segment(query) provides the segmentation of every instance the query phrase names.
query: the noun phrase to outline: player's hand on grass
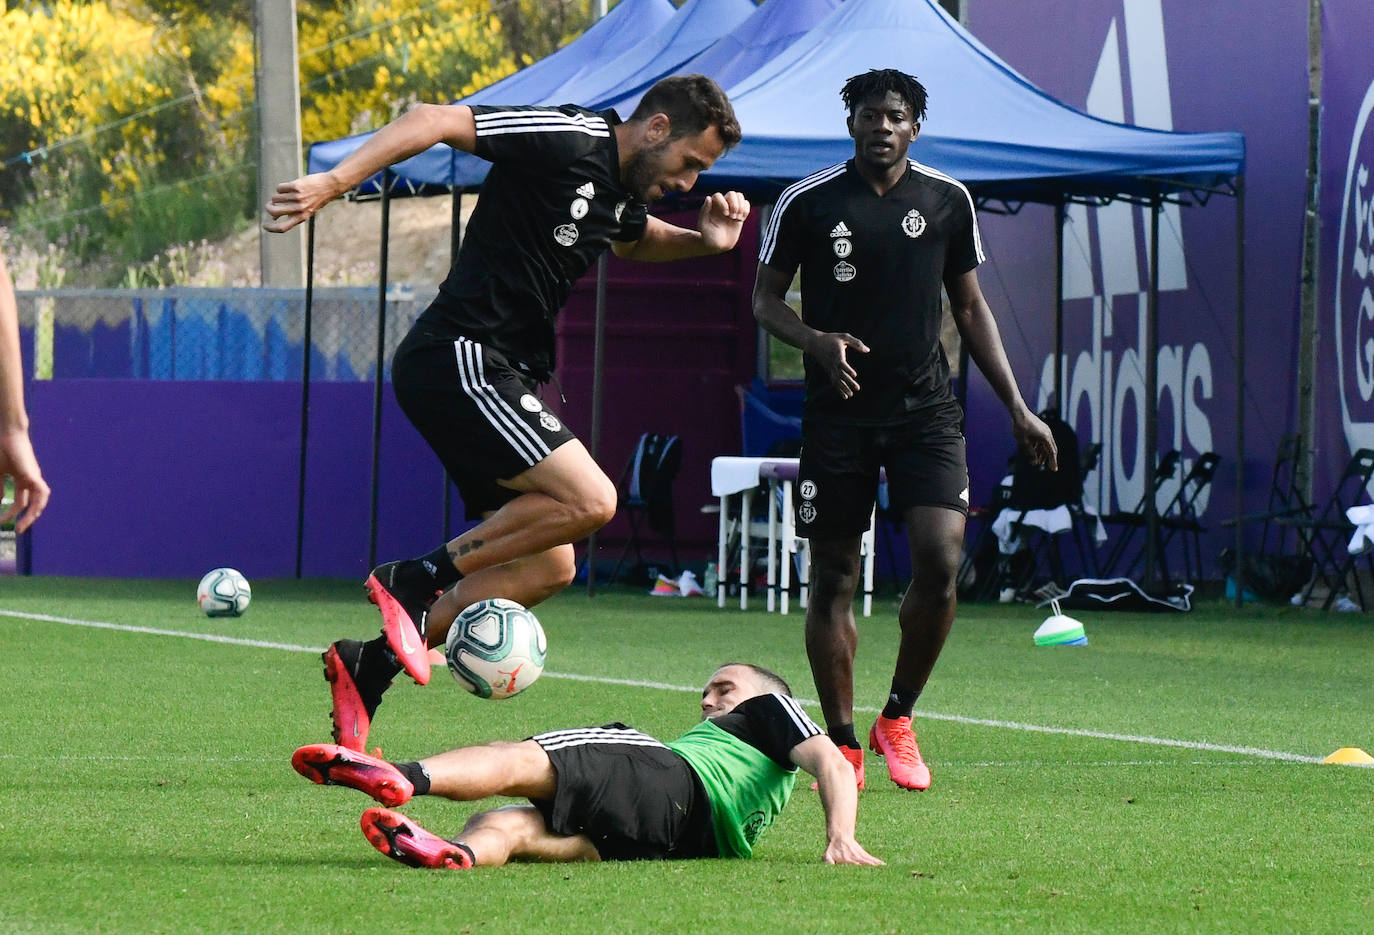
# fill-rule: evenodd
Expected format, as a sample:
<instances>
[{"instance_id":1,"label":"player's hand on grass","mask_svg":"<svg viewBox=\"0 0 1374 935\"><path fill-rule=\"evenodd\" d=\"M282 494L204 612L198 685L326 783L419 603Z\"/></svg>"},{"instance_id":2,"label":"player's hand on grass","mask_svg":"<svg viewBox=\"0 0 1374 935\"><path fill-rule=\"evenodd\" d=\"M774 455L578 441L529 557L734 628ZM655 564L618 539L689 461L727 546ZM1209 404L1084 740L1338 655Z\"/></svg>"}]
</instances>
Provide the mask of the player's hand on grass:
<instances>
[{"instance_id":1,"label":"player's hand on grass","mask_svg":"<svg viewBox=\"0 0 1374 935\"><path fill-rule=\"evenodd\" d=\"M1045 422L1027 409L1013 421L1013 433L1018 444L1029 457L1034 465L1050 471L1057 471L1057 448L1051 430Z\"/></svg>"},{"instance_id":2,"label":"player's hand on grass","mask_svg":"<svg viewBox=\"0 0 1374 935\"><path fill-rule=\"evenodd\" d=\"M856 372L847 359L847 353L851 348L860 353L869 353L869 348L861 340L847 333L817 333L804 350L821 364L842 399L850 399L860 388Z\"/></svg>"},{"instance_id":3,"label":"player's hand on grass","mask_svg":"<svg viewBox=\"0 0 1374 935\"><path fill-rule=\"evenodd\" d=\"M15 532L24 533L42 513L49 499L50 488L43 478L27 431L0 432L0 479L6 476L13 478L14 494L13 502L0 518L1 523L15 522Z\"/></svg>"},{"instance_id":4,"label":"player's hand on grass","mask_svg":"<svg viewBox=\"0 0 1374 935\"><path fill-rule=\"evenodd\" d=\"M329 173L314 173L279 185L266 206L266 212L274 219L263 224L263 228L271 232L285 232L314 216L326 205L341 193L333 176Z\"/></svg>"},{"instance_id":5,"label":"player's hand on grass","mask_svg":"<svg viewBox=\"0 0 1374 935\"><path fill-rule=\"evenodd\" d=\"M869 853L851 837L833 839L828 843L823 859L826 864L849 864L878 866L886 863Z\"/></svg>"},{"instance_id":6,"label":"player's hand on grass","mask_svg":"<svg viewBox=\"0 0 1374 935\"><path fill-rule=\"evenodd\" d=\"M724 193L714 193L708 196L703 204L699 217L698 228L704 245L715 252L723 252L734 248L738 240L743 224L750 214L750 203L740 192L732 191Z\"/></svg>"}]
</instances>

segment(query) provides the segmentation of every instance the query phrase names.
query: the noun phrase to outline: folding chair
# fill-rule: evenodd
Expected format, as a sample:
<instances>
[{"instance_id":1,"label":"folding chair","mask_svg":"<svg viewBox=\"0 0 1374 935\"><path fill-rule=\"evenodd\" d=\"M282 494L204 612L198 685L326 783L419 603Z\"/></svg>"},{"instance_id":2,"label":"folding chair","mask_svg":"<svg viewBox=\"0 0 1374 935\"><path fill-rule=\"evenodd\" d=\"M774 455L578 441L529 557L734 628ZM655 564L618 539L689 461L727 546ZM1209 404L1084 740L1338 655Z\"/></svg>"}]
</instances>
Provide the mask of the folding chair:
<instances>
[{"instance_id":1,"label":"folding chair","mask_svg":"<svg viewBox=\"0 0 1374 935\"><path fill-rule=\"evenodd\" d=\"M1299 475L1297 464L1301 449L1301 435L1294 433L1281 437L1276 453L1267 504L1264 510L1242 515L1239 519L1242 524L1263 523L1258 554L1265 554L1268 549L1268 538L1271 528L1277 528L1277 540L1274 546L1275 552L1282 553L1290 527L1276 522L1284 517L1310 515L1314 505L1307 503L1298 485ZM1226 528L1234 528L1237 520L1233 517L1222 520L1221 525Z\"/></svg>"},{"instance_id":2,"label":"folding chair","mask_svg":"<svg viewBox=\"0 0 1374 935\"><path fill-rule=\"evenodd\" d=\"M679 564L675 541L675 518L672 491L682 460L682 446L679 436L644 432L640 438L622 474L620 485L620 508L625 510L631 533L609 580L615 581L632 549L637 563L643 564L640 526L644 525L666 538L672 560L672 569L675 574Z\"/></svg>"},{"instance_id":3,"label":"folding chair","mask_svg":"<svg viewBox=\"0 0 1374 935\"><path fill-rule=\"evenodd\" d=\"M1157 464L1153 475L1138 504L1129 512L1117 511L1101 516L1102 521L1108 525L1124 527L1101 569L1101 576L1107 578L1116 576L1117 568L1136 532L1145 528L1147 504L1157 502L1158 494L1163 485L1177 475L1181 457L1180 451L1172 450L1162 456ZM1127 574L1139 560L1139 554L1126 569Z\"/></svg>"},{"instance_id":4,"label":"folding chair","mask_svg":"<svg viewBox=\"0 0 1374 935\"><path fill-rule=\"evenodd\" d=\"M1296 530L1304 544L1304 558L1312 562L1313 574L1301 593L1301 601L1305 606L1319 580L1328 588L1322 609L1329 609L1337 594L1345 589L1345 580L1357 556L1349 554L1345 545L1354 529L1345 514L1346 508L1357 505L1368 497L1368 488L1374 473L1374 449L1359 449L1351 456L1332 494L1320 512L1276 517L1275 522ZM1360 604L1364 605L1364 596L1359 592Z\"/></svg>"},{"instance_id":5,"label":"folding chair","mask_svg":"<svg viewBox=\"0 0 1374 935\"><path fill-rule=\"evenodd\" d=\"M1164 579L1169 580L1167 561L1167 545L1177 533L1191 534L1193 545L1191 552L1188 547L1188 534L1183 537L1184 570L1188 581L1198 581L1202 578L1201 533L1205 531L1197 514L1197 500L1212 482L1220 458L1216 453L1208 452L1199 456L1187 473L1177 493L1160 518L1160 532L1157 548L1157 556Z\"/></svg>"}]
</instances>

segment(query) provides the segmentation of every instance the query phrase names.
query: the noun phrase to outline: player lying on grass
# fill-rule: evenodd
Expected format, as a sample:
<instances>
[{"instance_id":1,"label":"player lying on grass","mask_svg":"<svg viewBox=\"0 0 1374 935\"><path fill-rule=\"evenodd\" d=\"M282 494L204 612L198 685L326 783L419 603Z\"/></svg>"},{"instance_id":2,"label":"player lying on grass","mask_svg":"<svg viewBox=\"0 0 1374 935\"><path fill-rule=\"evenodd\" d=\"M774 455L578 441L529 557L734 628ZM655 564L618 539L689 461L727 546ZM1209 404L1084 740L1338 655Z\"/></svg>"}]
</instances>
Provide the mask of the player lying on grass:
<instances>
[{"instance_id":1,"label":"player lying on grass","mask_svg":"<svg viewBox=\"0 0 1374 935\"><path fill-rule=\"evenodd\" d=\"M436 795L462 802L504 795L527 798L531 804L504 806L472 815L456 839L440 838L391 808L368 808L361 817L362 831L377 850L409 866L439 868L498 866L511 861L583 861L750 856L755 842L790 799L798 766L817 777L828 837L823 859L828 863L882 864L854 840L857 793L851 767L835 745L805 714L782 678L762 667L730 662L714 672L701 694L702 721L669 745L621 724L547 732L520 742L499 742L457 749L415 762L391 763L336 744L302 746L292 757L293 768L316 783L347 786L367 793L384 806L399 806L415 795Z\"/></svg>"}]
</instances>

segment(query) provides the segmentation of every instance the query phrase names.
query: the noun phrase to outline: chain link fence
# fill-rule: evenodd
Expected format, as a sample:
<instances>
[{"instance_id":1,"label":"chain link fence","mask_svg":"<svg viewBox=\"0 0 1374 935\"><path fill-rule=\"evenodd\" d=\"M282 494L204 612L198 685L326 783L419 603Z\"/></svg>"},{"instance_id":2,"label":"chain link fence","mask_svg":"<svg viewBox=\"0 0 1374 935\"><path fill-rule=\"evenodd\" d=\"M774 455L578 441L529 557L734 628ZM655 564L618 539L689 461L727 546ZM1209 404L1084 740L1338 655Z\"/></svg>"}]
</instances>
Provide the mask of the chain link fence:
<instances>
[{"instance_id":1,"label":"chain link fence","mask_svg":"<svg viewBox=\"0 0 1374 935\"><path fill-rule=\"evenodd\" d=\"M19 314L30 378L37 380L90 379L301 381L306 323L304 289L175 287L162 289L112 290L55 289L18 292ZM310 319L311 381L373 381L377 369L378 290L367 287L331 287L314 289ZM386 378L394 350L425 306L410 289L394 288L387 293L382 361Z\"/></svg>"}]
</instances>

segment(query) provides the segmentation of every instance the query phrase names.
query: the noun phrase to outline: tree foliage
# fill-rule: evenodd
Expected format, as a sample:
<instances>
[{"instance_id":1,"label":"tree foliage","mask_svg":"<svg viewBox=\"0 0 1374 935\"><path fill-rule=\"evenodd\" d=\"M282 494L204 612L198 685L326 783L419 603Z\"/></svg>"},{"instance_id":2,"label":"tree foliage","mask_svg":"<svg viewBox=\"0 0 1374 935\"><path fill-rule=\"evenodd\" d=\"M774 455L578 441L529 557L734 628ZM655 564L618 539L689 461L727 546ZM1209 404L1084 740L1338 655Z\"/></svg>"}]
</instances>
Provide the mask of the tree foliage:
<instances>
[{"instance_id":1,"label":"tree foliage","mask_svg":"<svg viewBox=\"0 0 1374 935\"><path fill-rule=\"evenodd\" d=\"M9 54L0 61L0 225L10 225L12 238L42 249L55 242L70 256L69 270L94 264L106 281L119 281L128 265L147 261L169 245L218 236L256 216L253 0L5 0L0 25ZM303 137L307 143L376 129L416 101L448 101L464 96L557 49L589 25L588 0L297 0Z\"/></svg>"}]
</instances>

